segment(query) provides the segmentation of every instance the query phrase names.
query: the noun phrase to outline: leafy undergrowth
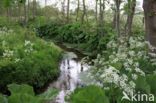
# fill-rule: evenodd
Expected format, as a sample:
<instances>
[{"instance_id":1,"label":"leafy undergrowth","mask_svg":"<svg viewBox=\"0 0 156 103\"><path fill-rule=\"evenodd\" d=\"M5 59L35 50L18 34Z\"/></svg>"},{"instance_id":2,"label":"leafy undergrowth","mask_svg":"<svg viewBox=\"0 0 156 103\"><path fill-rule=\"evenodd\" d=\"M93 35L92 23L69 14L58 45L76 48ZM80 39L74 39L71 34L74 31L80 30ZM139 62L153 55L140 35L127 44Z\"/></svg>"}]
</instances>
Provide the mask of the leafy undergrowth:
<instances>
[{"instance_id":1,"label":"leafy undergrowth","mask_svg":"<svg viewBox=\"0 0 156 103\"><path fill-rule=\"evenodd\" d=\"M43 102L48 101L54 99L58 93L58 91L52 88L51 88L42 94L37 96L36 97L33 89L34 88L28 85L23 85L25 84L20 85L14 84L10 84L9 86L8 84L8 89L11 93L11 95L10 96L0 95L0 103L45 103Z\"/></svg>"},{"instance_id":2,"label":"leafy undergrowth","mask_svg":"<svg viewBox=\"0 0 156 103\"><path fill-rule=\"evenodd\" d=\"M50 38L54 39L54 41L63 43L63 44L69 48L73 48L81 52L86 55L92 56L96 56L98 53L102 53L102 51L106 49L106 45L110 40L115 38L116 36L116 35L115 31L111 28L109 24L108 23L104 30L105 34L104 37L101 36L100 29L96 28L95 31L86 25L80 25L80 23L74 23L72 24L59 25L57 24L51 24L42 26L36 29L37 35L41 36L42 37Z\"/></svg>"},{"instance_id":3,"label":"leafy undergrowth","mask_svg":"<svg viewBox=\"0 0 156 103\"><path fill-rule=\"evenodd\" d=\"M107 50L103 52L105 53L103 55L99 55L98 54L97 59L93 60L93 64L90 68L89 70L82 74L82 80L84 83L97 85L105 89L106 96L109 98L109 102L112 103L154 103L156 102L155 97L156 99L156 54L154 53L149 53L147 50L147 44L149 49L152 51L156 48L152 47L149 43L144 40L144 37L138 36L140 37L135 37L125 38L121 39L121 44L117 43L119 42L115 40L110 41L107 45ZM125 93L129 99L125 98L121 101Z\"/></svg>"},{"instance_id":4,"label":"leafy undergrowth","mask_svg":"<svg viewBox=\"0 0 156 103\"><path fill-rule=\"evenodd\" d=\"M59 68L58 70L59 63L60 57L61 59L62 50L56 46L52 43L48 43L41 39L36 37L34 33L29 30L21 28L22 27L16 27L16 29L12 28L13 29L9 29L5 27L1 27L0 30L0 79L1 77L0 86L0 91L3 92L8 88L5 87L9 84L14 83L22 84L20 83L29 84L36 88L40 88L44 86L49 80L53 80L57 78L59 74Z\"/></svg>"},{"instance_id":5,"label":"leafy undergrowth","mask_svg":"<svg viewBox=\"0 0 156 103\"><path fill-rule=\"evenodd\" d=\"M73 93L68 96L70 97L66 97L66 101L69 101L71 103L109 103L108 97L105 95L105 90L100 87L92 85L89 86L85 88L77 88Z\"/></svg>"}]
</instances>

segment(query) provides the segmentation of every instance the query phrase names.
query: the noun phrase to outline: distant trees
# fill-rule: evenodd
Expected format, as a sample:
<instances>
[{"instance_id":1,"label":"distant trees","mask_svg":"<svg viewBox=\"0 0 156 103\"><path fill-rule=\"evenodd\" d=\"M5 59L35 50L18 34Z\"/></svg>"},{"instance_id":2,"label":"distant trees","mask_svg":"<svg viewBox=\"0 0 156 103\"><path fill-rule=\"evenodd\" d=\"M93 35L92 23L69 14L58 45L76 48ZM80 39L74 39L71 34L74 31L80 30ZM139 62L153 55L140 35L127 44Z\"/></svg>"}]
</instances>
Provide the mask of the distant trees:
<instances>
[{"instance_id":1,"label":"distant trees","mask_svg":"<svg viewBox=\"0 0 156 103\"><path fill-rule=\"evenodd\" d=\"M145 18L145 22L146 26L145 24L146 28L146 40L149 41L149 42L152 46L156 47L156 0L144 0L143 3L144 12ZM152 52L155 52L156 54L156 49Z\"/></svg>"}]
</instances>

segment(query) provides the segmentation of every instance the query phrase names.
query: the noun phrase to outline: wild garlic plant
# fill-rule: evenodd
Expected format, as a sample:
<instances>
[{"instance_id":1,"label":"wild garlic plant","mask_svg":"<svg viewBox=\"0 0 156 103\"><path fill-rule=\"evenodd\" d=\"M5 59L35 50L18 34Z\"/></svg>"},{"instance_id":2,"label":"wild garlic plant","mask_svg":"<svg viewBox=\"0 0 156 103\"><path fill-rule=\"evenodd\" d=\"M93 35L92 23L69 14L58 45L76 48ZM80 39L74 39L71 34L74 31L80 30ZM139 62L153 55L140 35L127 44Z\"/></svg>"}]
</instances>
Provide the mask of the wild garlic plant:
<instances>
[{"instance_id":1,"label":"wild garlic plant","mask_svg":"<svg viewBox=\"0 0 156 103\"><path fill-rule=\"evenodd\" d=\"M93 64L87 72L87 77L85 78L89 78L93 81L88 84L93 84L98 85L104 88L109 89L118 88L126 93L131 96L135 91L136 83L136 79L137 81L138 77L145 77L146 75L147 74L143 71L141 66L140 65L140 60L141 60L152 63L151 64L151 65L155 65L156 63L156 55L152 53L150 57L150 55L146 55L148 54L147 47L147 42L145 42L144 37L130 37L128 40L127 38L125 43L125 38L122 38L121 40L121 44L119 45L117 41L113 40L108 43L107 46L107 50L103 52L105 54L101 55L99 54L95 60L94 59ZM156 73L156 70L152 72ZM150 45L152 49L154 48Z\"/></svg>"}]
</instances>

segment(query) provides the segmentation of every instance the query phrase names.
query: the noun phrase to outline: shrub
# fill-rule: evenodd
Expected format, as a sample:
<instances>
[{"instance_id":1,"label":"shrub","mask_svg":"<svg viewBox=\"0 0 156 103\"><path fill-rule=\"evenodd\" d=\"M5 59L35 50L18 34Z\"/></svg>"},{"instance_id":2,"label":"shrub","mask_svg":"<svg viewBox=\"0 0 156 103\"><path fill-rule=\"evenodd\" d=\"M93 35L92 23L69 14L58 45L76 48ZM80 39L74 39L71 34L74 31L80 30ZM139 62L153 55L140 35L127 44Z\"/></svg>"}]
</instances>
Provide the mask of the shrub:
<instances>
[{"instance_id":1,"label":"shrub","mask_svg":"<svg viewBox=\"0 0 156 103\"><path fill-rule=\"evenodd\" d=\"M59 61L61 57L61 49L51 43L48 43L36 37L33 33L29 32L25 29L17 28L16 32L11 30L6 30L8 29L4 28L0 30L0 73L1 77L0 86L0 91L5 90L7 85L13 83L26 83L31 85L35 87L36 88L40 88L44 86L49 80L54 80L59 75L59 71L58 67L59 65Z\"/></svg>"}]
</instances>

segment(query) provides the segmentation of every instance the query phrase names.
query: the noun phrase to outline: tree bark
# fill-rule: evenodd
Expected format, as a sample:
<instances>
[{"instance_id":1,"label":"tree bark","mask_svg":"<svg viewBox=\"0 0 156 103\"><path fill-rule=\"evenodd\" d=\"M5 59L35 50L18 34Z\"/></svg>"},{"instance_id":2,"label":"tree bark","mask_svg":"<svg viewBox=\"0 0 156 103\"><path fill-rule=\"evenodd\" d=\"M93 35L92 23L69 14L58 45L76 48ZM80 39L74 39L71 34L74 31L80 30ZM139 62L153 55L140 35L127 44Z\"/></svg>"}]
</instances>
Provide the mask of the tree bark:
<instances>
[{"instance_id":1,"label":"tree bark","mask_svg":"<svg viewBox=\"0 0 156 103\"><path fill-rule=\"evenodd\" d=\"M136 4L136 0L131 0L133 1L128 0L128 8L130 11L130 13L128 13L127 20L125 27L125 34L131 36L132 27L133 19L135 11Z\"/></svg>"},{"instance_id":2,"label":"tree bark","mask_svg":"<svg viewBox=\"0 0 156 103\"><path fill-rule=\"evenodd\" d=\"M104 10L102 7L102 1L100 0L100 17L99 15L100 19L100 23L101 31L101 36L104 37L104 19L102 18L104 18L103 14Z\"/></svg>"},{"instance_id":3,"label":"tree bark","mask_svg":"<svg viewBox=\"0 0 156 103\"><path fill-rule=\"evenodd\" d=\"M27 16L28 20L27 18L28 22L30 18L30 11L29 13L30 7L30 1L28 0L28 5L27 12Z\"/></svg>"},{"instance_id":4,"label":"tree bark","mask_svg":"<svg viewBox=\"0 0 156 103\"><path fill-rule=\"evenodd\" d=\"M21 21L21 6L19 2L18 4L18 17L20 23Z\"/></svg>"},{"instance_id":5,"label":"tree bark","mask_svg":"<svg viewBox=\"0 0 156 103\"><path fill-rule=\"evenodd\" d=\"M112 27L114 29L116 28L116 15L117 15L117 12L116 9L114 9L113 13L114 13L113 22L112 22ZM115 8L115 7L114 7Z\"/></svg>"},{"instance_id":6,"label":"tree bark","mask_svg":"<svg viewBox=\"0 0 156 103\"><path fill-rule=\"evenodd\" d=\"M85 24L84 23L84 18L86 13L85 0L83 0L83 12L81 20L81 25Z\"/></svg>"},{"instance_id":7,"label":"tree bark","mask_svg":"<svg viewBox=\"0 0 156 103\"><path fill-rule=\"evenodd\" d=\"M67 23L69 23L70 19L70 0L68 0L67 9Z\"/></svg>"},{"instance_id":8,"label":"tree bark","mask_svg":"<svg viewBox=\"0 0 156 103\"><path fill-rule=\"evenodd\" d=\"M36 10L36 0L33 0L33 19L35 23Z\"/></svg>"},{"instance_id":9,"label":"tree bark","mask_svg":"<svg viewBox=\"0 0 156 103\"><path fill-rule=\"evenodd\" d=\"M25 25L24 26L28 25L27 24L27 14L26 5L26 1L24 4L24 15L25 19L24 22L25 20Z\"/></svg>"},{"instance_id":10,"label":"tree bark","mask_svg":"<svg viewBox=\"0 0 156 103\"><path fill-rule=\"evenodd\" d=\"M144 0L143 3L144 12L145 18L146 33L146 40L149 41L149 42L152 46L156 47L156 0ZM155 52L156 54L156 49L153 51L151 52Z\"/></svg>"},{"instance_id":11,"label":"tree bark","mask_svg":"<svg viewBox=\"0 0 156 103\"><path fill-rule=\"evenodd\" d=\"M76 0L78 1L77 10L76 22L77 20L78 22L79 12L80 4L80 0Z\"/></svg>"},{"instance_id":12,"label":"tree bark","mask_svg":"<svg viewBox=\"0 0 156 103\"><path fill-rule=\"evenodd\" d=\"M120 0L116 0L116 8L117 12L116 17L116 28L118 36L118 40L120 44L121 35L120 30L120 7L121 1Z\"/></svg>"},{"instance_id":13,"label":"tree bark","mask_svg":"<svg viewBox=\"0 0 156 103\"><path fill-rule=\"evenodd\" d=\"M97 23L98 20L98 2L99 1L95 0L96 1L95 10L95 17Z\"/></svg>"}]
</instances>

